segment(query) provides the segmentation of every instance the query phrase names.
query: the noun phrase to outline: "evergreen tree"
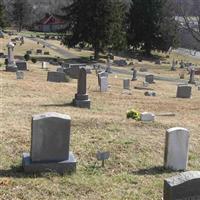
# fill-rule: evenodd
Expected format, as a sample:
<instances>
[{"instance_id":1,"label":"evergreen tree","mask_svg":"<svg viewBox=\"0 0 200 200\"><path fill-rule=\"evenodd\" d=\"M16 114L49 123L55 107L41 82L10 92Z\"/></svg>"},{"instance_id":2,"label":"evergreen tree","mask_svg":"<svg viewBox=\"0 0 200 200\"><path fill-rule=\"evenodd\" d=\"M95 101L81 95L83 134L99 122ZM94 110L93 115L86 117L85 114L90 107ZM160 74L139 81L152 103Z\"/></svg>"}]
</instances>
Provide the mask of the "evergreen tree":
<instances>
[{"instance_id":1,"label":"evergreen tree","mask_svg":"<svg viewBox=\"0 0 200 200\"><path fill-rule=\"evenodd\" d=\"M21 31L24 26L25 26L28 21L30 14L31 10L30 5L27 0L14 0L12 13L12 17L13 21L16 25L18 29L19 33Z\"/></svg>"},{"instance_id":2,"label":"evergreen tree","mask_svg":"<svg viewBox=\"0 0 200 200\"><path fill-rule=\"evenodd\" d=\"M5 21L4 8L3 2L4 1L0 0L0 28L4 28L5 26Z\"/></svg>"},{"instance_id":3,"label":"evergreen tree","mask_svg":"<svg viewBox=\"0 0 200 200\"><path fill-rule=\"evenodd\" d=\"M164 51L174 44L176 36L176 26L174 16L172 12L167 9L169 5L168 0L132 0L132 2L128 17L128 28L127 33L128 39L128 43L135 48L140 48L144 50L147 55L150 55L151 51L152 50L156 49Z\"/></svg>"},{"instance_id":4,"label":"evergreen tree","mask_svg":"<svg viewBox=\"0 0 200 200\"><path fill-rule=\"evenodd\" d=\"M80 44L83 46L86 44L91 44L94 50L95 59L98 59L99 53L103 51L108 47L113 48L117 50L120 49L121 45L124 45L124 38L119 35L124 35L122 22L123 20L122 4L117 0L74 0L71 6L63 9L66 13L65 19L69 22L69 26L66 29L70 31L71 35L65 38L64 43L65 44L70 47L74 47L75 45Z\"/></svg>"}]
</instances>

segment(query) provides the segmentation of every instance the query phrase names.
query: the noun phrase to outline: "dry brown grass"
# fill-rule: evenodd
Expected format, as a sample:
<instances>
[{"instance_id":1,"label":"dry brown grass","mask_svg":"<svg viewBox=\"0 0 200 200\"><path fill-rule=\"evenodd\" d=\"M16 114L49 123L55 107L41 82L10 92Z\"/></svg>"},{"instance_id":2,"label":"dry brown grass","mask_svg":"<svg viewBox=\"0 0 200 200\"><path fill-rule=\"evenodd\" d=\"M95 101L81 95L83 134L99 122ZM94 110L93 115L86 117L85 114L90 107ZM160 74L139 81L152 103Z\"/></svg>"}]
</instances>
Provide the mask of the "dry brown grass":
<instances>
[{"instance_id":1,"label":"dry brown grass","mask_svg":"<svg viewBox=\"0 0 200 200\"><path fill-rule=\"evenodd\" d=\"M170 173L162 170L164 150L165 131L169 128L176 126L184 127L189 129L191 134L190 143L189 170L198 170L200 165L200 148L199 144L200 122L200 93L193 85L193 95L192 99L176 99L176 85L168 82L158 82L151 86L157 93L157 97L145 97L143 91L133 89L134 86L142 84L142 79L132 83L132 94L123 93L122 86L122 74L115 78L114 74L109 77L109 83L111 87L107 93L100 93L98 90L97 79L94 74L88 76L88 92L92 103L91 110L75 108L64 104L70 103L76 92L76 80L69 83L51 83L46 81L47 77L47 71L40 69L40 63L34 65L29 64L30 71L25 72L25 80L16 80L15 73L11 73L3 71L0 72L1 82L1 104L0 127L0 199L4 200L23 199L39 200L40 199L67 199L94 200L111 199L115 200L122 199L144 200L161 199L163 187L163 179L174 175L176 173ZM31 176L25 175L18 166L20 166L22 153L30 151L31 128L31 115L50 111L57 112L70 115L72 119L71 138L71 148L77 157L78 163L77 174L61 176L51 174L46 174ZM131 108L134 108L141 112L144 111L150 111L155 113L166 112L174 112L176 117L157 117L155 123L147 124L126 119L126 111ZM97 150L109 150L111 153L111 157L106 163L104 169L98 167L101 165L95 160L95 154ZM53 66L49 69L55 70Z\"/></svg>"}]
</instances>

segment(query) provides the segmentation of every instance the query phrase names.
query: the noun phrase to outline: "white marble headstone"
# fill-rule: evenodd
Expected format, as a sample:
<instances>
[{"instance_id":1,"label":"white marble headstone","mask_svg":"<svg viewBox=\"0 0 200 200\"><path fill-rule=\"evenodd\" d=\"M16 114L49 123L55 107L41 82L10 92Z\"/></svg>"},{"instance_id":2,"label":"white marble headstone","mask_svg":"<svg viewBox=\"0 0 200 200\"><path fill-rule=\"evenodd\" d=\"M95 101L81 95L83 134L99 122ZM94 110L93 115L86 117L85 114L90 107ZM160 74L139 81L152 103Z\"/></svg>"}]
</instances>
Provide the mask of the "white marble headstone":
<instances>
[{"instance_id":1,"label":"white marble headstone","mask_svg":"<svg viewBox=\"0 0 200 200\"><path fill-rule=\"evenodd\" d=\"M166 132L165 152L164 164L165 168L171 169L176 171L181 170L186 170L187 166L188 158L189 138L189 132L187 129L179 127L175 127L175 128L168 129Z\"/></svg>"}]
</instances>

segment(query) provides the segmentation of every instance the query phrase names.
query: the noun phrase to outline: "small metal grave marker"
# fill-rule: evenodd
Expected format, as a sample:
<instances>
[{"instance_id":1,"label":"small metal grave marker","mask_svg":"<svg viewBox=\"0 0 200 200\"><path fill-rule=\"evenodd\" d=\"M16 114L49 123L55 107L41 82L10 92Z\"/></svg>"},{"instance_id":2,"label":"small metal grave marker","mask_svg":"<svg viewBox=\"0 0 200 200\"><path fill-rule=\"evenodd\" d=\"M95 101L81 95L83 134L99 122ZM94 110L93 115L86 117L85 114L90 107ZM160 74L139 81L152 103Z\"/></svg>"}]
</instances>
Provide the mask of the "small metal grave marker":
<instances>
[{"instance_id":1,"label":"small metal grave marker","mask_svg":"<svg viewBox=\"0 0 200 200\"><path fill-rule=\"evenodd\" d=\"M104 167L105 160L108 160L110 156L110 152L100 152L98 151L96 155L97 160L102 161L102 167Z\"/></svg>"},{"instance_id":2,"label":"small metal grave marker","mask_svg":"<svg viewBox=\"0 0 200 200\"><path fill-rule=\"evenodd\" d=\"M17 70L16 75L17 80L23 79L24 77L24 72L20 71L18 71Z\"/></svg>"}]
</instances>

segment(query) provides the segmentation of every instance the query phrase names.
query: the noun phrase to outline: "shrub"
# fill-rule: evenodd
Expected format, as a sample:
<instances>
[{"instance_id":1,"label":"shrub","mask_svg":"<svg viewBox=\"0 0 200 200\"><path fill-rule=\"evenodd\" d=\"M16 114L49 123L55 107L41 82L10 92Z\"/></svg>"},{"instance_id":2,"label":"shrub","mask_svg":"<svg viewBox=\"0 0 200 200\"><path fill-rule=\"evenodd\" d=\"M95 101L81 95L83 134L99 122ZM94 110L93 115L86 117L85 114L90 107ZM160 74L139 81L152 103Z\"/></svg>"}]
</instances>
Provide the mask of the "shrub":
<instances>
[{"instance_id":1,"label":"shrub","mask_svg":"<svg viewBox=\"0 0 200 200\"><path fill-rule=\"evenodd\" d=\"M36 58L32 58L31 60L34 64L35 62L36 64L37 60Z\"/></svg>"},{"instance_id":2,"label":"shrub","mask_svg":"<svg viewBox=\"0 0 200 200\"><path fill-rule=\"evenodd\" d=\"M128 118L134 119L139 121L140 119L141 121L141 113L133 109L132 109L128 111L127 112L127 118L130 119Z\"/></svg>"},{"instance_id":3,"label":"shrub","mask_svg":"<svg viewBox=\"0 0 200 200\"><path fill-rule=\"evenodd\" d=\"M6 57L4 64L5 62L5 65L8 65L8 59Z\"/></svg>"},{"instance_id":4,"label":"shrub","mask_svg":"<svg viewBox=\"0 0 200 200\"><path fill-rule=\"evenodd\" d=\"M24 57L25 60L28 61L30 60L30 55L29 54L25 54Z\"/></svg>"}]
</instances>

